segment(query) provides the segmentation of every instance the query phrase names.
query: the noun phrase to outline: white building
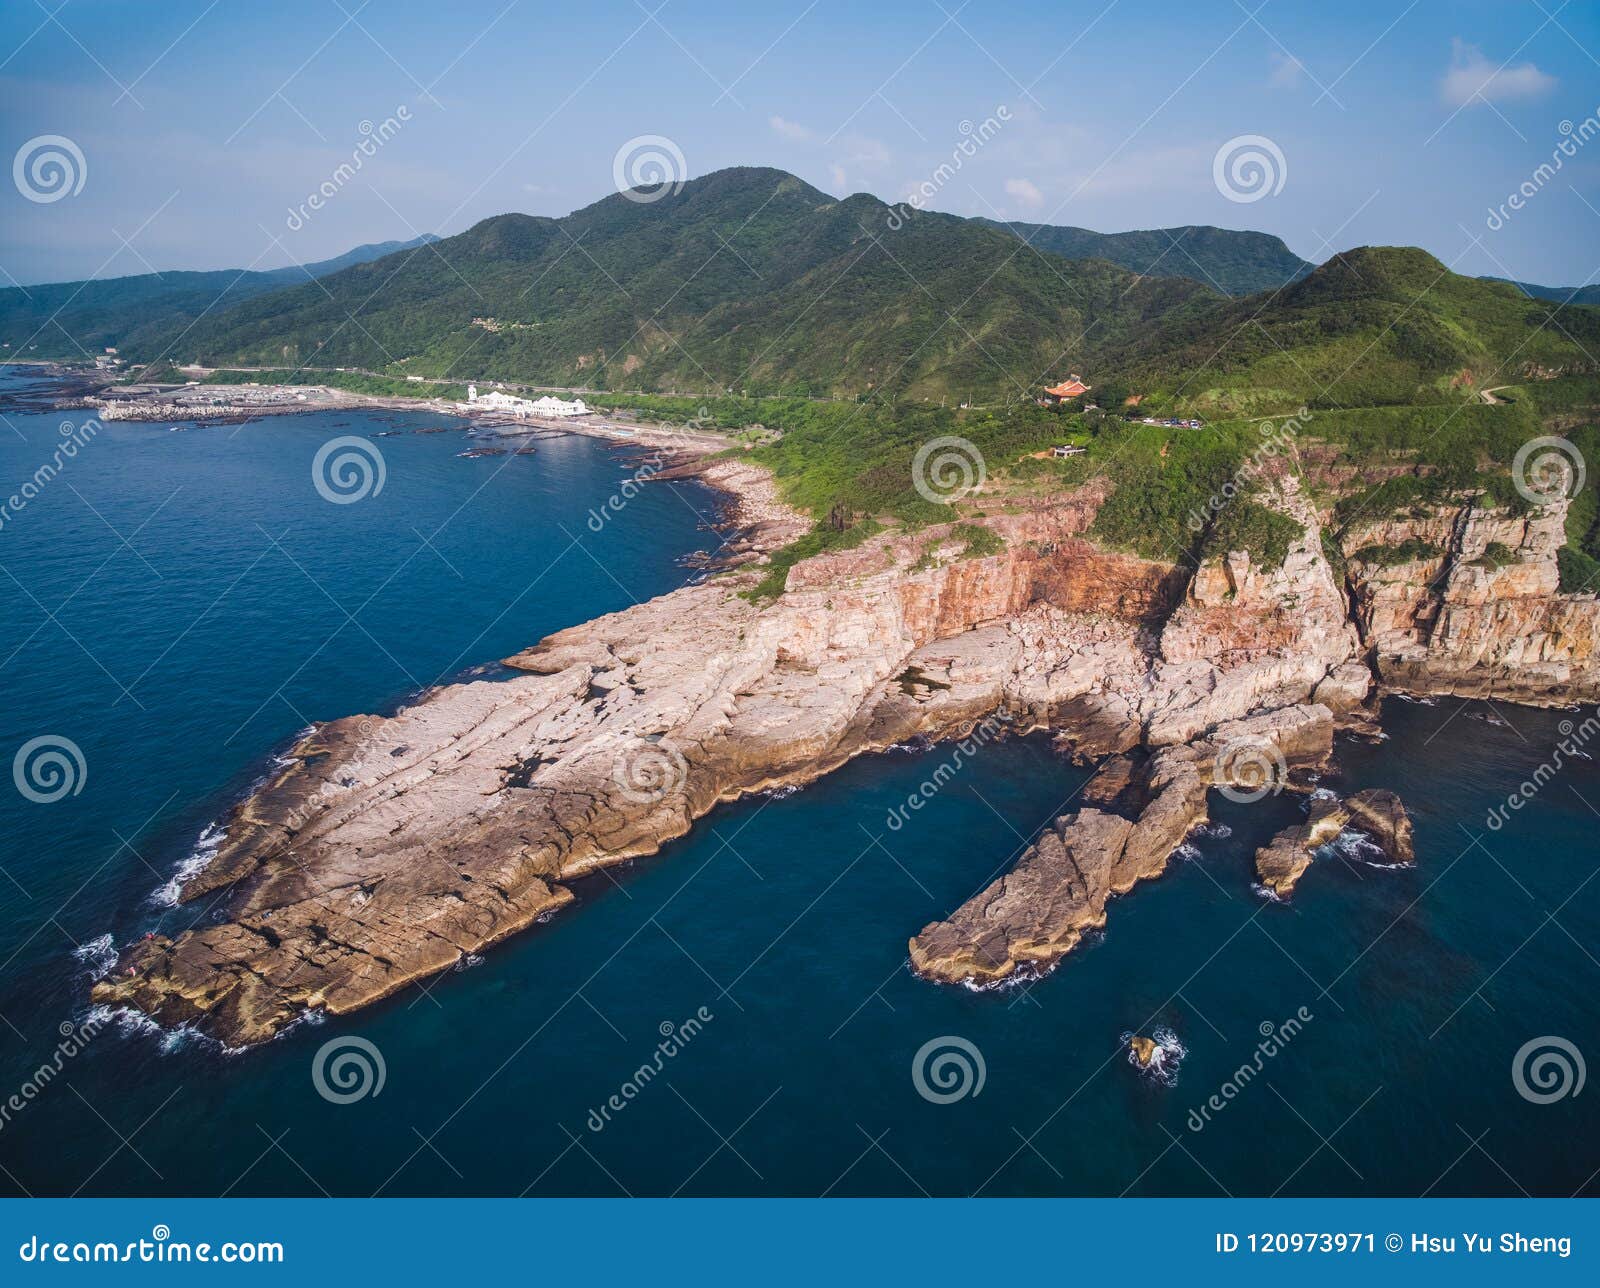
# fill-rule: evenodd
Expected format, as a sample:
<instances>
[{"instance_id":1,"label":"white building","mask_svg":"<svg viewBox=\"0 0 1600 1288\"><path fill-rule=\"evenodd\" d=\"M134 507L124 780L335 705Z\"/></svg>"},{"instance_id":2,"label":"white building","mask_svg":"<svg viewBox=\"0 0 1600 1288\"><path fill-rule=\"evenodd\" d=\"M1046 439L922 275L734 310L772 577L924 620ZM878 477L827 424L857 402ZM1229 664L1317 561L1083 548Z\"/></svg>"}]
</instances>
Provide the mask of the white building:
<instances>
[{"instance_id":1,"label":"white building","mask_svg":"<svg viewBox=\"0 0 1600 1288\"><path fill-rule=\"evenodd\" d=\"M475 384L468 384L468 403L457 405L464 410L475 411L489 410L513 415L519 418L531 417L561 418L586 415L592 410L580 399L568 401L548 396L533 400L516 397L497 390L480 395Z\"/></svg>"}]
</instances>

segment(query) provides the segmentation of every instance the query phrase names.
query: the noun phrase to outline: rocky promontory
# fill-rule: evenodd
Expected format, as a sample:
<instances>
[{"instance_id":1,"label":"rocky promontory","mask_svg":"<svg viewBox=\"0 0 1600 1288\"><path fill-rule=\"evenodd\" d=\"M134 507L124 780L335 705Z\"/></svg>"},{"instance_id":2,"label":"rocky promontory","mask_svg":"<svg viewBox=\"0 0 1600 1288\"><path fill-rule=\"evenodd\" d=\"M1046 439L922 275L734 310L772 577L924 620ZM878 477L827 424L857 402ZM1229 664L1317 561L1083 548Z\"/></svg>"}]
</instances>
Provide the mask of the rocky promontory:
<instances>
[{"instance_id":1,"label":"rocky promontory","mask_svg":"<svg viewBox=\"0 0 1600 1288\"><path fill-rule=\"evenodd\" d=\"M1300 532L1280 567L1258 567L1241 551L1208 559L1195 571L1102 548L1088 537L1104 487L1028 500L982 519L998 552L976 556L956 525L888 533L796 563L776 601L761 600L758 572L736 571L560 632L506 660L517 676L439 687L393 715L348 717L317 726L288 753L283 769L233 812L214 860L181 889L182 901L215 900L221 918L135 944L94 992L97 1002L135 1007L164 1023L191 1022L234 1045L265 1040L311 1009L340 1015L381 999L563 909L586 874L656 851L724 800L818 778L851 758L915 738L959 738L990 718L1017 732L1052 729L1075 756L1107 761L1077 812L1061 817L1011 871L911 942L912 965L931 979L985 983L1058 958L1107 915L1106 901L1157 875L1204 812L1212 786L1271 791L1327 757L1335 727L1359 713L1372 683L1362 632L1327 556L1318 512L1287 476L1263 494ZM714 461L708 478L743 493L746 549L769 550L806 528L751 465Z\"/></svg>"}]
</instances>

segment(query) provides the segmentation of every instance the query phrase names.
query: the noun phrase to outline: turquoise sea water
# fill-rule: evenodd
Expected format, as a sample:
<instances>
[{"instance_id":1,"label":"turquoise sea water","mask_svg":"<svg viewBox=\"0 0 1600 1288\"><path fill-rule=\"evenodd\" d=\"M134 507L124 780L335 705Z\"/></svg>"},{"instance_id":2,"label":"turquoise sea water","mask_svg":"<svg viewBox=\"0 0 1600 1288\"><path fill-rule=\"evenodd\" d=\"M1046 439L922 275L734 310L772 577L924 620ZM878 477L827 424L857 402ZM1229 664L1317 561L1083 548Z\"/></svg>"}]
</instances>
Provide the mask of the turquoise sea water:
<instances>
[{"instance_id":1,"label":"turquoise sea water","mask_svg":"<svg viewBox=\"0 0 1600 1288\"><path fill-rule=\"evenodd\" d=\"M1530 1039L1558 1036L1600 1060L1600 882L1596 870L1600 776L1593 761L1570 762L1499 832L1485 829L1486 812L1547 759L1568 713L1389 701L1383 744L1341 743L1334 787L1391 786L1416 818L1419 865L1399 871L1332 855L1318 861L1287 905L1254 893L1249 855L1302 808L1292 796L1213 807L1218 823L1165 877L1114 903L1106 930L1045 978L996 993L933 988L906 971L905 940L1000 871L1087 777L1031 738L988 746L898 832L884 820L950 753L939 747L862 760L798 794L723 807L663 854L580 885L578 905L471 964L349 1019L302 1026L265 1047L230 1056L203 1039L112 1024L54 1070L62 1026L83 1018L95 946L186 925L199 912L151 902L208 828L308 721L379 709L571 624L685 583L681 555L714 547L712 495L695 486L651 485L596 532L585 522L629 473L605 445L577 438L541 442L534 456L461 459L461 433L377 435L447 423L429 414L276 417L239 426L108 425L0 530L0 1191L41 1194L1360 1194L1594 1194L1600 1162L1600 1090L1534 1104L1515 1089L1513 1059ZM384 490L351 505L330 504L312 487L312 458L329 438L357 433L377 443L386 464ZM80 791L49 804L25 800L8 776L16 751L42 734L72 739L88 767ZM0 492L18 488L86 416L0 410ZM354 1036L373 1044L385 1068L382 1092L340 1105L317 1094L312 1062L325 1043ZM982 1088L943 1104L919 1094L912 1066L926 1043L955 1038ZM1122 1035L1161 1027L1186 1051L1166 1082L1127 1065ZM1262 1029L1303 1013L1298 1032L1255 1070ZM660 1057L663 1028L694 1018L691 1035ZM0 393L34 379L0 372Z\"/></svg>"}]
</instances>

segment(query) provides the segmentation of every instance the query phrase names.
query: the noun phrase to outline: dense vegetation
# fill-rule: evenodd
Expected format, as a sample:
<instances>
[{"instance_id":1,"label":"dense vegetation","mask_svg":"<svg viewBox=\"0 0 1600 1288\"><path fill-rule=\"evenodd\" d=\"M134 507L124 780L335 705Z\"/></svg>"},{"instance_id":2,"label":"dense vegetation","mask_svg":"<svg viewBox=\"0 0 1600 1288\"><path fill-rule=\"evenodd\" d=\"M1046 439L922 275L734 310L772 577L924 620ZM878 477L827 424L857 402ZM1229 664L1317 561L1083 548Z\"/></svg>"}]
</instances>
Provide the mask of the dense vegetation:
<instances>
[{"instance_id":1,"label":"dense vegetation","mask_svg":"<svg viewBox=\"0 0 1600 1288\"><path fill-rule=\"evenodd\" d=\"M500 215L434 247L349 266L314 283L266 292L122 341L128 355L274 369L218 372L217 382L323 382L360 392L459 398L466 376L581 388L597 405L721 431L773 470L788 498L818 519L818 530L775 558L757 596L775 595L798 558L858 542L884 525L970 524L985 507L1102 478L1107 492L1093 535L1111 546L1176 563L1241 548L1269 567L1283 560L1298 530L1257 495L1272 441L1294 417L1295 438L1278 446L1335 507L1336 546L1367 521L1475 498L1482 506L1528 507L1508 478L1519 446L1555 425L1600 464L1594 409L1600 405L1600 310L1530 298L1513 285L1457 276L1420 249L1360 247L1311 270L1273 238L1201 228L1102 237L1083 230L1004 225L890 208L864 194L837 201L782 171L737 168L711 174L651 203L615 195L561 219ZM971 443L967 468L991 486L944 505L914 485L917 450L941 436ZM1600 584L1600 505L1591 479L1571 506L1563 584ZM1078 370L1092 389L1066 409L1037 406L1039 384ZM958 528L965 558L994 552L985 528ZM1178 275L1187 260L1227 291L1272 284L1240 299ZM1144 423L1138 418L1200 414L1204 428ZM1045 449L1069 441L1087 450L1056 460Z\"/></svg>"},{"instance_id":2,"label":"dense vegetation","mask_svg":"<svg viewBox=\"0 0 1600 1288\"><path fill-rule=\"evenodd\" d=\"M804 556L848 544L888 523L916 527L959 520L1041 486L1059 490L1104 475L1111 489L1095 521L1095 538L1110 546L1169 562L1189 562L1231 550L1246 550L1260 567L1279 565L1300 533L1297 524L1255 497L1262 475L1306 458L1351 480L1336 495L1326 547L1337 568L1344 563L1339 537L1385 517L1428 514L1432 506L1476 498L1479 504L1526 511L1528 501L1511 485L1509 466L1523 443L1549 431L1548 418L1559 413L1575 422L1569 434L1587 459L1600 460L1600 433L1592 424L1600 399L1600 379L1581 375L1506 389L1496 405L1466 399L1402 407L1371 407L1311 414L1290 434L1283 420L1223 420L1192 431L1102 415L1065 413L1027 405L992 411L775 398L669 399L636 396L612 401L652 417L729 430L761 426L763 443L750 454L773 469L786 496L827 525L843 516L859 526L839 532L825 526L776 559L759 594L777 595L790 566ZM913 460L920 445L943 435L964 437L983 459L990 487L952 505L931 504L913 488ZM1600 587L1600 507L1592 480L1571 506L1569 549L1561 553L1564 589ZM1416 540L1391 547L1367 545L1352 557L1383 566L1438 556L1437 548ZM1084 443L1087 454L1063 460L1035 458L1034 452L1064 440ZM1488 566L1504 566L1510 552L1490 548L1484 556ZM968 544L967 555L995 552Z\"/></svg>"},{"instance_id":3,"label":"dense vegetation","mask_svg":"<svg viewBox=\"0 0 1600 1288\"><path fill-rule=\"evenodd\" d=\"M1069 261L1023 253L1011 234L968 220L932 213L898 214L868 195L837 201L780 170L733 169L705 176L650 204L614 195L559 220L510 214L492 218L422 254L352 268L316 284L250 300L207 318L184 337L181 357L238 365L342 366L440 377L463 374L596 389L877 396L939 401L1017 401L1035 395L1040 381L1086 361L1092 347L1130 337L1153 321L1217 299L1210 289L1182 278L1140 278L1105 261Z\"/></svg>"},{"instance_id":4,"label":"dense vegetation","mask_svg":"<svg viewBox=\"0 0 1600 1288\"><path fill-rule=\"evenodd\" d=\"M1594 306L1600 304L1600 284L1593 284L1576 287L1551 287L1491 277L1485 280L1508 282L1530 297L1560 303L1568 303Z\"/></svg>"},{"instance_id":5,"label":"dense vegetation","mask_svg":"<svg viewBox=\"0 0 1600 1288\"><path fill-rule=\"evenodd\" d=\"M1147 402L1221 414L1253 415L1288 411L1303 404L1314 411L1451 402L1478 389L1516 382L1535 372L1588 371L1600 339L1600 311L1529 300L1512 286L1454 275L1430 255L1413 248L1362 248L1334 257L1308 276L1271 295L1248 297L1172 318L1099 355L1101 362L1147 394Z\"/></svg>"},{"instance_id":6,"label":"dense vegetation","mask_svg":"<svg viewBox=\"0 0 1600 1288\"><path fill-rule=\"evenodd\" d=\"M1107 234L1080 228L1014 222L994 225L1008 229L1040 251L1068 258L1100 258L1146 276L1185 276L1205 283L1226 295L1243 295L1276 289L1309 273L1314 266L1293 253L1280 238L1263 233L1196 226Z\"/></svg>"},{"instance_id":7,"label":"dense vegetation","mask_svg":"<svg viewBox=\"0 0 1600 1288\"><path fill-rule=\"evenodd\" d=\"M430 236L407 242L392 241L361 246L331 260L264 271L230 269L205 272L170 272L0 290L0 351L17 358L79 360L101 353L106 347L126 348L148 358L162 356L167 348L185 349L179 337L199 319L244 300L334 274L355 264L370 262L436 239Z\"/></svg>"}]
</instances>

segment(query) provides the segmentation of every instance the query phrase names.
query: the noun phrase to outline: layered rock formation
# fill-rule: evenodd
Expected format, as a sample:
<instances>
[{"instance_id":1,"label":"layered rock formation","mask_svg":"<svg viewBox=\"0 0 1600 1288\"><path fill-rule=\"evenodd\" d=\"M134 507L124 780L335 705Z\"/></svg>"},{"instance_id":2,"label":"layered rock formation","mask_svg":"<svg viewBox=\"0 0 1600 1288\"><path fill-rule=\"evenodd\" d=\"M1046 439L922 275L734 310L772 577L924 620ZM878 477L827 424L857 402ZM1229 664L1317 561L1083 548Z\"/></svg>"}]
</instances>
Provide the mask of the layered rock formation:
<instances>
[{"instance_id":1,"label":"layered rock formation","mask_svg":"<svg viewBox=\"0 0 1600 1288\"><path fill-rule=\"evenodd\" d=\"M1206 793L1211 784L1229 784L1240 762L1228 750L1248 743L1273 756L1286 773L1320 766L1332 751L1333 713L1319 705L1302 705L1219 726L1210 737L1192 745L1162 749L1141 763L1124 756L1112 759L1088 784L1083 796L1094 803L1058 819L1010 870L944 920L931 923L909 942L910 961L916 973L938 982L983 985L999 982L1026 968L1038 969L1056 961L1079 943L1084 933L1105 924L1107 901L1160 874L1191 829L1206 819Z\"/></svg>"},{"instance_id":2,"label":"layered rock formation","mask_svg":"<svg viewBox=\"0 0 1600 1288\"><path fill-rule=\"evenodd\" d=\"M1394 863L1413 863L1412 824L1401 801L1392 791L1368 788L1342 801L1327 796L1311 800L1307 822L1284 830L1256 852L1256 867L1259 883L1279 898L1287 898L1312 862L1317 849L1337 839L1348 828L1367 836Z\"/></svg>"},{"instance_id":3,"label":"layered rock formation","mask_svg":"<svg viewBox=\"0 0 1600 1288\"><path fill-rule=\"evenodd\" d=\"M1236 555L1203 567L1190 586L1178 568L1100 550L1084 538L1101 496L1092 488L985 521L1006 543L1002 554L970 559L950 527L889 536L796 565L778 602L760 608L740 595L758 580L749 572L717 579L559 633L507 661L521 676L439 688L390 718L354 717L319 726L290 752L288 766L235 812L214 862L182 890L183 901L217 897L224 919L137 944L94 991L98 1002L135 1006L164 1022L195 1022L232 1044L265 1040L311 1007L342 1014L386 996L550 914L573 899L571 883L598 868L653 852L722 800L818 777L852 757L914 737L959 735L995 712L1017 729L1061 728L1084 755L1157 748L1140 773L1136 816L1084 809L1014 875L999 931L962 910L921 951L937 978L984 977L1059 954L1104 912L1104 900L1157 873L1198 817L1217 762L1287 767L1326 750L1334 715L1358 702L1368 686L1315 520L1289 482L1272 499L1305 526L1283 570L1259 571Z\"/></svg>"},{"instance_id":4,"label":"layered rock formation","mask_svg":"<svg viewBox=\"0 0 1600 1288\"><path fill-rule=\"evenodd\" d=\"M1097 551L1077 535L1088 518L1069 507L1007 520L1005 553L910 571L940 530L800 566L790 594L762 609L738 595L756 580L748 574L694 586L555 635L507 662L524 676L443 687L389 718L353 717L318 727L288 754L289 765L236 811L215 860L181 891L184 902L226 891L226 921L140 942L95 991L97 1001L135 1006L166 1022L196 1021L231 1044L264 1040L310 1007L340 1014L379 999L522 928L572 899L568 883L600 867L654 851L722 799L820 776L850 757L921 734L941 738L998 709L1022 728L1042 727L1075 702L1090 702L1143 671L1137 631L1170 603L1172 568ZM1129 742L1139 735L1130 713L1119 707L1113 723Z\"/></svg>"},{"instance_id":5,"label":"layered rock formation","mask_svg":"<svg viewBox=\"0 0 1600 1288\"><path fill-rule=\"evenodd\" d=\"M1394 687L1417 692L1506 699L1537 706L1600 701L1600 602L1594 594L1558 594L1557 552L1565 542L1567 504L1564 500L1520 514L1479 508L1469 501L1459 506L1418 508L1411 516L1364 523L1344 536L1359 625L1370 644L1382 679Z\"/></svg>"},{"instance_id":6,"label":"layered rock formation","mask_svg":"<svg viewBox=\"0 0 1600 1288\"><path fill-rule=\"evenodd\" d=\"M1150 707L1149 741L1158 744L1190 742L1219 720L1236 719L1256 711L1314 699L1342 712L1363 700L1372 676L1360 662L1361 640L1348 618L1344 595L1323 552L1322 529L1314 509L1300 494L1298 481L1292 474L1279 480L1266 499L1301 525L1302 533L1278 569L1255 569L1244 552L1232 552L1197 569L1182 605L1160 632L1159 660L1152 678L1160 699Z\"/></svg>"}]
</instances>

